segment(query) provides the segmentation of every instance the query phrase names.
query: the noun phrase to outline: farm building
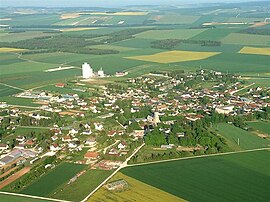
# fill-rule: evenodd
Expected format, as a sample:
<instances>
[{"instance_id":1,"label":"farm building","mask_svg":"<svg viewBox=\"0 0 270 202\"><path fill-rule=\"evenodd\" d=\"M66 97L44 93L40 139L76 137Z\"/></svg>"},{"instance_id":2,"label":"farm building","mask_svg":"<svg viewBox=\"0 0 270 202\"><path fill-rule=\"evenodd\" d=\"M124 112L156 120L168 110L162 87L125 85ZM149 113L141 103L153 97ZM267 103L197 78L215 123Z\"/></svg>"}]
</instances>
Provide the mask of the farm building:
<instances>
[{"instance_id":1,"label":"farm building","mask_svg":"<svg viewBox=\"0 0 270 202\"><path fill-rule=\"evenodd\" d=\"M109 191L122 190L127 188L128 187L128 183L124 180L122 180L124 179L120 180L109 183L106 185L105 186Z\"/></svg>"}]
</instances>

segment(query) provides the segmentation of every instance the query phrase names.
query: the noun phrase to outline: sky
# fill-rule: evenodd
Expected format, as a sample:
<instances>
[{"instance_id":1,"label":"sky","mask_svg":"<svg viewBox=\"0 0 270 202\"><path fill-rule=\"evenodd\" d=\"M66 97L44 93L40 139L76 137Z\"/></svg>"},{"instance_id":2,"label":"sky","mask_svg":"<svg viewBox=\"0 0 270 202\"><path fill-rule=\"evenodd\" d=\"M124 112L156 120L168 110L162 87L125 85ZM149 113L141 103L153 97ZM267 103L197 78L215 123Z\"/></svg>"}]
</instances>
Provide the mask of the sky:
<instances>
[{"instance_id":1,"label":"sky","mask_svg":"<svg viewBox=\"0 0 270 202\"><path fill-rule=\"evenodd\" d=\"M203 3L226 2L233 2L256 1L261 1L259 0L0 0L0 6L3 7L9 7L7 6L14 7L115 7L119 6L136 5L177 5L195 3Z\"/></svg>"}]
</instances>

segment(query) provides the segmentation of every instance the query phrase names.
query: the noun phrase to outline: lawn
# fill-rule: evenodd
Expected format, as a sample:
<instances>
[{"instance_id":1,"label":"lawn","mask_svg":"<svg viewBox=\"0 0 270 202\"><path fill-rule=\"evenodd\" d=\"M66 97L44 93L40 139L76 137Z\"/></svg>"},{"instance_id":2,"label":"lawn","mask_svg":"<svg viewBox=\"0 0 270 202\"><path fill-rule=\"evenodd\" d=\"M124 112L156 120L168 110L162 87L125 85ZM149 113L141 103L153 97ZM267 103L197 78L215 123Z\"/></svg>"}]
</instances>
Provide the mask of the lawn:
<instances>
[{"instance_id":1,"label":"lawn","mask_svg":"<svg viewBox=\"0 0 270 202\"><path fill-rule=\"evenodd\" d=\"M68 163L62 163L52 170L50 171L32 184L27 187L20 192L20 193L39 196L47 196L60 186L67 182L78 173L83 170L86 166L84 165L79 165Z\"/></svg>"},{"instance_id":2,"label":"lawn","mask_svg":"<svg viewBox=\"0 0 270 202\"><path fill-rule=\"evenodd\" d=\"M246 47L242 48L239 52L239 53L246 54L250 54L261 55L265 55L270 56L270 48L266 48L250 47Z\"/></svg>"},{"instance_id":3,"label":"lawn","mask_svg":"<svg viewBox=\"0 0 270 202\"><path fill-rule=\"evenodd\" d=\"M88 201L89 202L97 202L101 201L112 202L118 201L119 202L143 201L156 202L162 202L166 201L175 202L179 202L184 201L184 200L180 198L161 190L130 177L121 173L117 173L110 181L116 181L114 180L124 179L128 184L128 189L124 191L120 192L115 192L109 191L105 188L103 187L98 190Z\"/></svg>"},{"instance_id":4,"label":"lawn","mask_svg":"<svg viewBox=\"0 0 270 202\"><path fill-rule=\"evenodd\" d=\"M97 170L88 170L87 172L70 185L63 184L63 185L57 188L58 189L53 191L49 196L53 198L57 198L66 200L75 201L79 201L86 197L89 193L93 190L104 180L112 173L111 171Z\"/></svg>"},{"instance_id":5,"label":"lawn","mask_svg":"<svg viewBox=\"0 0 270 202\"><path fill-rule=\"evenodd\" d=\"M244 34L236 33L232 33L230 34L221 40L223 43L228 44L235 44L248 45L248 46L252 45L257 46L257 45L262 46L266 46L269 44L270 40L270 36L266 35L260 35Z\"/></svg>"},{"instance_id":6,"label":"lawn","mask_svg":"<svg viewBox=\"0 0 270 202\"><path fill-rule=\"evenodd\" d=\"M229 124L218 124L217 127L218 133L223 136L226 140L236 148L238 147L237 142L239 137L240 144L241 145L239 145L241 149L253 149L266 147L270 146L270 141L259 137L249 132Z\"/></svg>"},{"instance_id":7,"label":"lawn","mask_svg":"<svg viewBox=\"0 0 270 202\"><path fill-rule=\"evenodd\" d=\"M152 30L140 33L135 35L137 37L135 38L150 39L162 40L165 39L188 39L193 37L205 31L205 29L173 29L171 30Z\"/></svg>"},{"instance_id":8,"label":"lawn","mask_svg":"<svg viewBox=\"0 0 270 202\"><path fill-rule=\"evenodd\" d=\"M163 52L151 55L145 55L139 56L127 57L125 58L131 59L144 61L160 63L166 64L167 63L171 63L188 61L199 60L205 59L212 56L219 54L218 52L204 52L184 51L166 51L168 52Z\"/></svg>"},{"instance_id":9,"label":"lawn","mask_svg":"<svg viewBox=\"0 0 270 202\"><path fill-rule=\"evenodd\" d=\"M217 201L222 202L234 201L241 202L263 202L268 201L269 197L270 175L269 170L270 164L269 151L259 151L255 152L252 152L202 158L181 160L169 162L124 168L121 172L124 174L152 186L189 201L198 202L204 201L213 202ZM149 195L153 194L150 191Z\"/></svg>"}]
</instances>

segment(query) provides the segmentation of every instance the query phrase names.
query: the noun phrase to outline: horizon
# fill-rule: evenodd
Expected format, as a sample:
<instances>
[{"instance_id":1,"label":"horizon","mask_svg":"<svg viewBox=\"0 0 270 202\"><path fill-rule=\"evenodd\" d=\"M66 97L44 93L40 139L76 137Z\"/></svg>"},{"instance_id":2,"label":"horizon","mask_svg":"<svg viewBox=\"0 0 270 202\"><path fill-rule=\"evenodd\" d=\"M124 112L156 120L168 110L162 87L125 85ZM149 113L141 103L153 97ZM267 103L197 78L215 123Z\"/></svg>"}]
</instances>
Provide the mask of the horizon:
<instances>
[{"instance_id":1,"label":"horizon","mask_svg":"<svg viewBox=\"0 0 270 202\"><path fill-rule=\"evenodd\" d=\"M254 2L264 2L266 1L258 0L236 0L238 1L232 0L192 0L188 1L184 0L185 1L179 0L169 0L165 2L162 0L139 0L135 2L131 0L117 0L117 2L112 2L108 0L103 0L91 2L82 0L73 1L65 0L60 0L56 1L52 0L43 1L29 0L19 1L21 0L1 0L0 5L0 7L119 7L130 6L157 5L155 6L164 5L170 5L174 6L185 5L204 4L227 3L231 3Z\"/></svg>"}]
</instances>

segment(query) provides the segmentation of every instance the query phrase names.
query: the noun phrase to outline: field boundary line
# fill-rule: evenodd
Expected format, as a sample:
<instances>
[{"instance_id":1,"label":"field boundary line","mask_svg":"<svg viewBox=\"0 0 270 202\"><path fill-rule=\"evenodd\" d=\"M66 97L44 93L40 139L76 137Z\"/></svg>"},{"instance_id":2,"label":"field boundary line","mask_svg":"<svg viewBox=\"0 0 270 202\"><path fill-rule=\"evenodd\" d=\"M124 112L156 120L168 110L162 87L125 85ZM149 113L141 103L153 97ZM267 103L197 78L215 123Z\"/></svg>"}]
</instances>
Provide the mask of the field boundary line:
<instances>
[{"instance_id":1,"label":"field boundary line","mask_svg":"<svg viewBox=\"0 0 270 202\"><path fill-rule=\"evenodd\" d=\"M4 192L0 191L0 194L10 195L24 197L38 199L51 201L62 202L71 202L69 201L58 199L49 198L36 196L23 194L15 193L8 192Z\"/></svg>"},{"instance_id":2,"label":"field boundary line","mask_svg":"<svg viewBox=\"0 0 270 202\"><path fill-rule=\"evenodd\" d=\"M234 154L241 153L245 153L257 151L270 150L270 147L267 147L265 148L251 149L247 150L237 151L221 153L213 154L204 155L196 156L186 157L170 159L155 161L142 163L132 164L127 165L126 167L131 167L147 165L152 164L156 164L166 162L176 161L183 160L194 159L199 158L203 158L215 156L220 156Z\"/></svg>"},{"instance_id":3,"label":"field boundary line","mask_svg":"<svg viewBox=\"0 0 270 202\"><path fill-rule=\"evenodd\" d=\"M0 81L0 84L11 88L23 91L24 91L26 90L15 86L13 86L8 84L2 83Z\"/></svg>"}]
</instances>

